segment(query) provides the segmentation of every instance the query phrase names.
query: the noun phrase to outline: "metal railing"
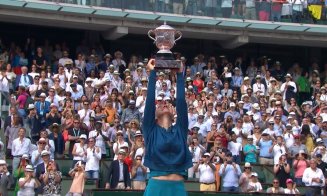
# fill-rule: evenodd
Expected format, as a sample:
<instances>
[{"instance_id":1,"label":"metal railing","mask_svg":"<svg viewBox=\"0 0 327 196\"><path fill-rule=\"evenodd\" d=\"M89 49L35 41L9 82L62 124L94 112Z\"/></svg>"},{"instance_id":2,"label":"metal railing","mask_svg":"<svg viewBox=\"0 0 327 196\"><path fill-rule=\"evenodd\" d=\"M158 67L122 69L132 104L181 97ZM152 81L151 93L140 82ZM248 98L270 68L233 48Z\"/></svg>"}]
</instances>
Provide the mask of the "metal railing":
<instances>
[{"instance_id":1,"label":"metal railing","mask_svg":"<svg viewBox=\"0 0 327 196\"><path fill-rule=\"evenodd\" d=\"M304 23L317 23L322 24L327 23L326 18L327 13L325 3L323 0L288 0L290 1L282 0L283 1L257 0L42 0L44 1L62 3L74 4L88 6L94 6L120 9L125 10L133 10L146 11L158 13L167 13L180 15L203 16L223 18L231 18L251 20L283 22Z\"/></svg>"}]
</instances>

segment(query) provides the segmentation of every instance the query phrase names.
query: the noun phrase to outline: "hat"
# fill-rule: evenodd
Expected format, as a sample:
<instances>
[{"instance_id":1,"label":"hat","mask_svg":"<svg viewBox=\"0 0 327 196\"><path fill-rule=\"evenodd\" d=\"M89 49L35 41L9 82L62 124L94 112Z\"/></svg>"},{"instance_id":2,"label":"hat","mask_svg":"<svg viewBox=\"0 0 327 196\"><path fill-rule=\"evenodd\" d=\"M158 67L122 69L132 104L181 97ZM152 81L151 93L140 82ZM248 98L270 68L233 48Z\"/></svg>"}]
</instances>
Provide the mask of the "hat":
<instances>
[{"instance_id":1,"label":"hat","mask_svg":"<svg viewBox=\"0 0 327 196\"><path fill-rule=\"evenodd\" d=\"M246 162L244 166L245 167L251 167L251 164L248 162Z\"/></svg>"},{"instance_id":2,"label":"hat","mask_svg":"<svg viewBox=\"0 0 327 196\"><path fill-rule=\"evenodd\" d=\"M279 65L282 64L278 61L276 61L275 64Z\"/></svg>"},{"instance_id":3,"label":"hat","mask_svg":"<svg viewBox=\"0 0 327 196\"><path fill-rule=\"evenodd\" d=\"M295 112L290 112L289 115L296 115Z\"/></svg>"},{"instance_id":4,"label":"hat","mask_svg":"<svg viewBox=\"0 0 327 196\"><path fill-rule=\"evenodd\" d=\"M252 135L248 135L247 138L249 140L253 140L253 136Z\"/></svg>"},{"instance_id":5,"label":"hat","mask_svg":"<svg viewBox=\"0 0 327 196\"><path fill-rule=\"evenodd\" d=\"M251 175L251 176L258 177L258 174L256 172L252 172Z\"/></svg>"},{"instance_id":6,"label":"hat","mask_svg":"<svg viewBox=\"0 0 327 196\"><path fill-rule=\"evenodd\" d=\"M196 75L201 75L201 73L199 72L197 72Z\"/></svg>"},{"instance_id":7,"label":"hat","mask_svg":"<svg viewBox=\"0 0 327 196\"><path fill-rule=\"evenodd\" d=\"M317 158L322 158L322 154L319 153L317 154L316 155Z\"/></svg>"},{"instance_id":8,"label":"hat","mask_svg":"<svg viewBox=\"0 0 327 196\"><path fill-rule=\"evenodd\" d=\"M191 128L194 130L199 130L201 128L199 126L195 125Z\"/></svg>"},{"instance_id":9,"label":"hat","mask_svg":"<svg viewBox=\"0 0 327 196\"><path fill-rule=\"evenodd\" d=\"M125 148L129 148L129 146L125 144L124 144L120 146L120 149Z\"/></svg>"},{"instance_id":10,"label":"hat","mask_svg":"<svg viewBox=\"0 0 327 196\"><path fill-rule=\"evenodd\" d=\"M244 81L247 80L251 79L247 76L245 76L244 79Z\"/></svg>"},{"instance_id":11,"label":"hat","mask_svg":"<svg viewBox=\"0 0 327 196\"><path fill-rule=\"evenodd\" d=\"M281 96L281 91L278 90L274 93L276 94L280 94Z\"/></svg>"},{"instance_id":12,"label":"hat","mask_svg":"<svg viewBox=\"0 0 327 196\"><path fill-rule=\"evenodd\" d=\"M111 58L112 57L111 54L107 53L104 57L105 58Z\"/></svg>"},{"instance_id":13,"label":"hat","mask_svg":"<svg viewBox=\"0 0 327 196\"><path fill-rule=\"evenodd\" d=\"M262 133L262 136L269 136L269 134L267 133Z\"/></svg>"},{"instance_id":14,"label":"hat","mask_svg":"<svg viewBox=\"0 0 327 196\"><path fill-rule=\"evenodd\" d=\"M148 81L146 77L142 77L141 80L142 81Z\"/></svg>"},{"instance_id":15,"label":"hat","mask_svg":"<svg viewBox=\"0 0 327 196\"><path fill-rule=\"evenodd\" d=\"M34 172L33 166L32 165L28 165L25 167L25 171L28 172Z\"/></svg>"},{"instance_id":16,"label":"hat","mask_svg":"<svg viewBox=\"0 0 327 196\"><path fill-rule=\"evenodd\" d=\"M93 81L89 76L86 80L86 82L93 82Z\"/></svg>"},{"instance_id":17,"label":"hat","mask_svg":"<svg viewBox=\"0 0 327 196\"><path fill-rule=\"evenodd\" d=\"M160 95L164 95L165 94L164 91L159 91L158 95L159 94Z\"/></svg>"},{"instance_id":18,"label":"hat","mask_svg":"<svg viewBox=\"0 0 327 196\"><path fill-rule=\"evenodd\" d=\"M287 73L285 76L285 78L292 78L291 74Z\"/></svg>"},{"instance_id":19,"label":"hat","mask_svg":"<svg viewBox=\"0 0 327 196\"><path fill-rule=\"evenodd\" d=\"M316 143L322 143L324 141L320 138L317 138L316 141Z\"/></svg>"},{"instance_id":20,"label":"hat","mask_svg":"<svg viewBox=\"0 0 327 196\"><path fill-rule=\"evenodd\" d=\"M250 116L253 116L254 115L252 111L247 111L246 114Z\"/></svg>"},{"instance_id":21,"label":"hat","mask_svg":"<svg viewBox=\"0 0 327 196\"><path fill-rule=\"evenodd\" d=\"M191 77L187 77L186 80L187 81L192 81Z\"/></svg>"},{"instance_id":22,"label":"hat","mask_svg":"<svg viewBox=\"0 0 327 196\"><path fill-rule=\"evenodd\" d=\"M79 138L80 139L87 139L87 138L86 134L81 134Z\"/></svg>"},{"instance_id":23,"label":"hat","mask_svg":"<svg viewBox=\"0 0 327 196\"><path fill-rule=\"evenodd\" d=\"M29 155L27 154L23 154L21 158L24 159L28 160L29 159Z\"/></svg>"},{"instance_id":24,"label":"hat","mask_svg":"<svg viewBox=\"0 0 327 196\"><path fill-rule=\"evenodd\" d=\"M45 138L41 138L37 141L40 142L44 141L45 143L46 139Z\"/></svg>"},{"instance_id":25,"label":"hat","mask_svg":"<svg viewBox=\"0 0 327 196\"><path fill-rule=\"evenodd\" d=\"M42 84L46 84L44 83L48 84L48 81L47 80L43 80L42 83Z\"/></svg>"},{"instance_id":26,"label":"hat","mask_svg":"<svg viewBox=\"0 0 327 196\"><path fill-rule=\"evenodd\" d=\"M6 165L6 161L2 159L0 161L0 165Z\"/></svg>"},{"instance_id":27,"label":"hat","mask_svg":"<svg viewBox=\"0 0 327 196\"><path fill-rule=\"evenodd\" d=\"M46 94L44 93L42 93L38 96L42 97L46 97Z\"/></svg>"},{"instance_id":28,"label":"hat","mask_svg":"<svg viewBox=\"0 0 327 196\"><path fill-rule=\"evenodd\" d=\"M125 156L126 152L124 149L123 149L120 149L118 154L124 154Z\"/></svg>"},{"instance_id":29,"label":"hat","mask_svg":"<svg viewBox=\"0 0 327 196\"><path fill-rule=\"evenodd\" d=\"M260 110L260 107L258 103L254 103L252 106L252 108L256 110Z\"/></svg>"},{"instance_id":30,"label":"hat","mask_svg":"<svg viewBox=\"0 0 327 196\"><path fill-rule=\"evenodd\" d=\"M103 124L102 123L102 121L101 120L97 120L95 123Z\"/></svg>"},{"instance_id":31,"label":"hat","mask_svg":"<svg viewBox=\"0 0 327 196\"><path fill-rule=\"evenodd\" d=\"M289 122L288 124L287 122L286 127L292 127L292 126Z\"/></svg>"},{"instance_id":32,"label":"hat","mask_svg":"<svg viewBox=\"0 0 327 196\"><path fill-rule=\"evenodd\" d=\"M162 101L164 99L160 96L157 96L156 99L158 101Z\"/></svg>"},{"instance_id":33,"label":"hat","mask_svg":"<svg viewBox=\"0 0 327 196\"><path fill-rule=\"evenodd\" d=\"M124 73L129 72L130 74L130 70L128 69L127 68L124 72Z\"/></svg>"},{"instance_id":34,"label":"hat","mask_svg":"<svg viewBox=\"0 0 327 196\"><path fill-rule=\"evenodd\" d=\"M29 104L28 106L28 110L34 109L35 108L34 104Z\"/></svg>"},{"instance_id":35,"label":"hat","mask_svg":"<svg viewBox=\"0 0 327 196\"><path fill-rule=\"evenodd\" d=\"M239 71L240 70L237 66L236 68L235 66L234 71Z\"/></svg>"},{"instance_id":36,"label":"hat","mask_svg":"<svg viewBox=\"0 0 327 196\"><path fill-rule=\"evenodd\" d=\"M272 77L269 81L271 82L276 81L276 79Z\"/></svg>"},{"instance_id":37,"label":"hat","mask_svg":"<svg viewBox=\"0 0 327 196\"><path fill-rule=\"evenodd\" d=\"M120 73L116 70L112 73L115 75L120 75Z\"/></svg>"},{"instance_id":38,"label":"hat","mask_svg":"<svg viewBox=\"0 0 327 196\"><path fill-rule=\"evenodd\" d=\"M293 183L293 180L289 178L289 179L286 180L286 184L291 183Z\"/></svg>"},{"instance_id":39,"label":"hat","mask_svg":"<svg viewBox=\"0 0 327 196\"><path fill-rule=\"evenodd\" d=\"M162 71L161 73L160 71L159 76L164 76L165 75Z\"/></svg>"},{"instance_id":40,"label":"hat","mask_svg":"<svg viewBox=\"0 0 327 196\"><path fill-rule=\"evenodd\" d=\"M135 133L135 137L139 136L143 136L143 135L140 130L137 130Z\"/></svg>"},{"instance_id":41,"label":"hat","mask_svg":"<svg viewBox=\"0 0 327 196\"><path fill-rule=\"evenodd\" d=\"M171 100L170 97L164 97L164 101L166 101Z\"/></svg>"},{"instance_id":42,"label":"hat","mask_svg":"<svg viewBox=\"0 0 327 196\"><path fill-rule=\"evenodd\" d=\"M50 108L55 107L56 107L58 106L54 103L51 103L50 106Z\"/></svg>"},{"instance_id":43,"label":"hat","mask_svg":"<svg viewBox=\"0 0 327 196\"><path fill-rule=\"evenodd\" d=\"M256 75L255 79L261 79L261 76L260 75Z\"/></svg>"},{"instance_id":44,"label":"hat","mask_svg":"<svg viewBox=\"0 0 327 196\"><path fill-rule=\"evenodd\" d=\"M207 152L202 155L204 156L209 156L210 158L210 153Z\"/></svg>"},{"instance_id":45,"label":"hat","mask_svg":"<svg viewBox=\"0 0 327 196\"><path fill-rule=\"evenodd\" d=\"M237 103L239 104L244 104L244 100L243 102L242 100Z\"/></svg>"},{"instance_id":46,"label":"hat","mask_svg":"<svg viewBox=\"0 0 327 196\"><path fill-rule=\"evenodd\" d=\"M295 156L296 159L299 155L300 154L302 154L306 160L308 156L307 154L306 154L304 150L299 150L299 151Z\"/></svg>"},{"instance_id":47,"label":"hat","mask_svg":"<svg viewBox=\"0 0 327 196\"><path fill-rule=\"evenodd\" d=\"M281 105L282 104L281 101L276 101L276 105Z\"/></svg>"},{"instance_id":48,"label":"hat","mask_svg":"<svg viewBox=\"0 0 327 196\"><path fill-rule=\"evenodd\" d=\"M234 102L231 102L230 105L230 107L235 107L236 106Z\"/></svg>"},{"instance_id":49,"label":"hat","mask_svg":"<svg viewBox=\"0 0 327 196\"><path fill-rule=\"evenodd\" d=\"M134 105L135 103L135 101L134 100L130 100L129 103L129 105Z\"/></svg>"},{"instance_id":50,"label":"hat","mask_svg":"<svg viewBox=\"0 0 327 196\"><path fill-rule=\"evenodd\" d=\"M135 91L131 90L130 89L129 94L134 94L134 92Z\"/></svg>"},{"instance_id":51,"label":"hat","mask_svg":"<svg viewBox=\"0 0 327 196\"><path fill-rule=\"evenodd\" d=\"M41 152L41 156L51 155L50 154L50 152L46 150L44 150Z\"/></svg>"},{"instance_id":52,"label":"hat","mask_svg":"<svg viewBox=\"0 0 327 196\"><path fill-rule=\"evenodd\" d=\"M123 131L122 130L118 130L116 134L116 135L120 134L123 135Z\"/></svg>"},{"instance_id":53,"label":"hat","mask_svg":"<svg viewBox=\"0 0 327 196\"><path fill-rule=\"evenodd\" d=\"M218 116L218 113L217 112L213 112L212 115L213 116Z\"/></svg>"}]
</instances>

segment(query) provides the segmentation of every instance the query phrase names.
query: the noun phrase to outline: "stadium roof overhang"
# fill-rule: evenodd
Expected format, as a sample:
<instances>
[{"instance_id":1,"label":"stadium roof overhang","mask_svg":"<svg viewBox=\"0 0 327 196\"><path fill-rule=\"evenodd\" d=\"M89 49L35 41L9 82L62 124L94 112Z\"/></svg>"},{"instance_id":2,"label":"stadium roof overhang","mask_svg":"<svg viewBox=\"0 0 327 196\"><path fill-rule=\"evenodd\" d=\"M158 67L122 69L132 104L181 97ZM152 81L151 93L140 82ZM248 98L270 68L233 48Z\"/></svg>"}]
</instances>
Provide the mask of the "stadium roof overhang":
<instances>
[{"instance_id":1,"label":"stadium roof overhang","mask_svg":"<svg viewBox=\"0 0 327 196\"><path fill-rule=\"evenodd\" d=\"M327 25L317 25L254 21L246 20L213 18L205 17L185 16L147 12L96 7L72 5L70 4L34 1L0 0L0 21L7 22L59 27L80 29L100 31L105 39L114 40L128 34L141 34L146 35L147 31L156 27L165 21L178 30L182 31L184 37L189 38L213 40L217 41L222 47L230 49L235 48L247 43L264 43L286 45L295 45L319 47L327 47Z\"/></svg>"}]
</instances>

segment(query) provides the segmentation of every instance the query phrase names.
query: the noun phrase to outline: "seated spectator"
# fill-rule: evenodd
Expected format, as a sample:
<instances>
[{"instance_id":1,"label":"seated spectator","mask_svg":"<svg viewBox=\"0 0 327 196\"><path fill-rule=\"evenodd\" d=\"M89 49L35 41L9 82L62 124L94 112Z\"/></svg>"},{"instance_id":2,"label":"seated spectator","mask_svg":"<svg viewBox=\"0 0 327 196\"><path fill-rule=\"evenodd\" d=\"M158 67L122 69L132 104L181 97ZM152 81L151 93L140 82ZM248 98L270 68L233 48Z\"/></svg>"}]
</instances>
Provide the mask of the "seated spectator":
<instances>
[{"instance_id":1,"label":"seated spectator","mask_svg":"<svg viewBox=\"0 0 327 196\"><path fill-rule=\"evenodd\" d=\"M57 166L55 162L54 161L50 161L48 165L46 167L46 172L42 180L43 180L43 184L45 185L43 188L43 194L46 195L60 195L61 193L61 188L62 174L61 172L57 170Z\"/></svg>"},{"instance_id":2,"label":"seated spectator","mask_svg":"<svg viewBox=\"0 0 327 196\"><path fill-rule=\"evenodd\" d=\"M266 192L269 194L284 194L284 190L283 188L279 186L279 181L276 177L273 181L273 186L268 188Z\"/></svg>"},{"instance_id":3,"label":"seated spectator","mask_svg":"<svg viewBox=\"0 0 327 196\"><path fill-rule=\"evenodd\" d=\"M251 176L250 181L248 185L247 192L262 192L263 188L262 190L262 186L261 184L258 180L257 177L258 179L258 174L254 172L250 174L252 175Z\"/></svg>"},{"instance_id":4,"label":"seated spectator","mask_svg":"<svg viewBox=\"0 0 327 196\"><path fill-rule=\"evenodd\" d=\"M247 192L248 190L250 180L253 173L252 170L251 164L247 162L246 162L244 166L244 171L241 175L239 179L240 190L243 192Z\"/></svg>"},{"instance_id":5,"label":"seated spectator","mask_svg":"<svg viewBox=\"0 0 327 196\"><path fill-rule=\"evenodd\" d=\"M99 177L100 163L101 157L101 153L102 149L99 147L95 146L95 138L91 137L90 137L88 141L88 146L86 150L86 156L85 173L87 178L96 179L100 178Z\"/></svg>"},{"instance_id":6,"label":"seated spectator","mask_svg":"<svg viewBox=\"0 0 327 196\"><path fill-rule=\"evenodd\" d=\"M293 180L289 178L289 179L286 180L286 185L288 186L284 189L284 193L287 194L297 195L301 193L300 192L296 187L296 185L297 184L293 183Z\"/></svg>"},{"instance_id":7,"label":"seated spectator","mask_svg":"<svg viewBox=\"0 0 327 196\"><path fill-rule=\"evenodd\" d=\"M79 196L83 195L84 189L85 180L86 176L84 166L82 162L83 161L79 161L73 166L75 167L71 170L70 170L69 174L73 179L72 184L69 191L68 195L73 195L73 196L77 195Z\"/></svg>"},{"instance_id":8,"label":"seated spectator","mask_svg":"<svg viewBox=\"0 0 327 196\"><path fill-rule=\"evenodd\" d=\"M18 179L20 189L17 194L17 196L30 196L35 194L34 189L39 187L40 185L40 181L39 183L38 179L34 178L34 173L33 175L34 170L32 165L27 165L25 169L25 177L19 178L19 181Z\"/></svg>"},{"instance_id":9,"label":"seated spectator","mask_svg":"<svg viewBox=\"0 0 327 196\"><path fill-rule=\"evenodd\" d=\"M134 159L134 163L131 171L132 187L135 190L144 190L146 186L146 179L147 169L142 163L142 156L140 155L136 155L136 158Z\"/></svg>"}]
</instances>

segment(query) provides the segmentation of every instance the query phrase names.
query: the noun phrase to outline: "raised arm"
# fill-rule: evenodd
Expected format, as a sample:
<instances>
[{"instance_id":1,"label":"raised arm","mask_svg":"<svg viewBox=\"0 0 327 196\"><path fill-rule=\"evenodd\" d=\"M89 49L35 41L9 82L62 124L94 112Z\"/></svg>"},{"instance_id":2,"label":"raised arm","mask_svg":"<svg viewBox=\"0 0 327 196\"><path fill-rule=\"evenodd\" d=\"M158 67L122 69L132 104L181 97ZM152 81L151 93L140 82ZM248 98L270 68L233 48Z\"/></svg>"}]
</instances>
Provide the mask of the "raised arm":
<instances>
[{"instance_id":1,"label":"raised arm","mask_svg":"<svg viewBox=\"0 0 327 196\"><path fill-rule=\"evenodd\" d=\"M155 92L156 76L156 72L154 69L154 59L151 59L148 64L148 68L151 70L149 78L147 94L146 103L144 112L143 129L143 134L146 139L148 132L148 131L152 129L152 128L155 123Z\"/></svg>"},{"instance_id":2,"label":"raised arm","mask_svg":"<svg viewBox=\"0 0 327 196\"><path fill-rule=\"evenodd\" d=\"M183 66L181 63L181 67L178 73L177 74L177 89L176 102L177 120L176 124L181 127L184 132L187 133L188 131L188 119L187 106L185 98L185 82L182 74Z\"/></svg>"}]
</instances>

